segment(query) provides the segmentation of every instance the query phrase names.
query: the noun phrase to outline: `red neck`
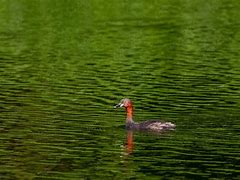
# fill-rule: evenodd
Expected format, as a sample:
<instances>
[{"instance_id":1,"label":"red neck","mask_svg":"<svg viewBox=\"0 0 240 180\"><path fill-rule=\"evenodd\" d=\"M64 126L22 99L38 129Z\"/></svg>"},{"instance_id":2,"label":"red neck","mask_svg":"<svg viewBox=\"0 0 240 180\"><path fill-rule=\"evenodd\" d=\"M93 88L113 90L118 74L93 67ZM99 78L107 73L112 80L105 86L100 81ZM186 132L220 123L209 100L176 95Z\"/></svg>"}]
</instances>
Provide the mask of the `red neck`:
<instances>
[{"instance_id":1,"label":"red neck","mask_svg":"<svg viewBox=\"0 0 240 180\"><path fill-rule=\"evenodd\" d=\"M133 122L133 107L131 106L129 106L125 108L126 110L127 115L126 122Z\"/></svg>"}]
</instances>

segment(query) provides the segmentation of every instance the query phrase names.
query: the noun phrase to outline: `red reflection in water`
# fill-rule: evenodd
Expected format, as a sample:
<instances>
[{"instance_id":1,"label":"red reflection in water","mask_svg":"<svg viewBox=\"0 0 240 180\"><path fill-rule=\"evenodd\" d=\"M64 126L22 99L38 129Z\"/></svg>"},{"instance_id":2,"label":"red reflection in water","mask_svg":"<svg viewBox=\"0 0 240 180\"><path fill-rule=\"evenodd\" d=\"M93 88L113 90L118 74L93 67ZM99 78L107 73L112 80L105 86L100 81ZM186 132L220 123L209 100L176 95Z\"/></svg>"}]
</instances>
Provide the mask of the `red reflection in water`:
<instances>
[{"instance_id":1,"label":"red reflection in water","mask_svg":"<svg viewBox=\"0 0 240 180\"><path fill-rule=\"evenodd\" d=\"M133 131L128 131L127 134L127 140L125 145L125 149L128 154L131 154L132 153L134 148L133 137Z\"/></svg>"}]
</instances>

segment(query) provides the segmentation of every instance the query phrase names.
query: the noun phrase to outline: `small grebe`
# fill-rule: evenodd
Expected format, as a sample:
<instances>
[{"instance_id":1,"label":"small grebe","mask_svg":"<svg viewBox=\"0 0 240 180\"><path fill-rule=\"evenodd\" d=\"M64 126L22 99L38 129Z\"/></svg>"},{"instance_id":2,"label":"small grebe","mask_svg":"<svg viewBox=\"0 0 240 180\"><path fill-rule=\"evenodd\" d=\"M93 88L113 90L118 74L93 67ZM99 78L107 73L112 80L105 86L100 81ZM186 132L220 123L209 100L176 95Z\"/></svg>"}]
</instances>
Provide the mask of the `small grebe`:
<instances>
[{"instance_id":1,"label":"small grebe","mask_svg":"<svg viewBox=\"0 0 240 180\"><path fill-rule=\"evenodd\" d=\"M173 123L169 122L163 122L156 120L145 121L140 123L138 123L134 122L132 116L133 118L133 104L130 99L125 98L120 101L121 102L113 107L117 108L120 107L124 107L126 111L127 115L126 120L126 129L133 130L138 130L155 131L172 130L176 127Z\"/></svg>"}]
</instances>

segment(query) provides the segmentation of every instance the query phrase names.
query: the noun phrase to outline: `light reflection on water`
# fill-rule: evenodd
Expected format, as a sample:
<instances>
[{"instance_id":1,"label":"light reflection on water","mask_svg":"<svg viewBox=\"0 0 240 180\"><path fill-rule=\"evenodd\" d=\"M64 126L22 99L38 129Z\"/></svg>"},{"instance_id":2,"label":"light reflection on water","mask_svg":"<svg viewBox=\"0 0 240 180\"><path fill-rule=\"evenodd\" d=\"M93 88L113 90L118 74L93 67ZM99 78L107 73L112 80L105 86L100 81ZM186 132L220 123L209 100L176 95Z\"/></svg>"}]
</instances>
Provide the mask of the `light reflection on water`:
<instances>
[{"instance_id":1,"label":"light reflection on water","mask_svg":"<svg viewBox=\"0 0 240 180\"><path fill-rule=\"evenodd\" d=\"M0 81L1 85L0 98L0 158L1 162L0 177L4 179L43 179L47 178L58 179L98 179L107 178L116 179L129 178L148 179L155 178L176 179L200 179L219 178L236 179L240 176L239 167L239 126L240 89L239 78L239 37L237 20L239 16L238 1L205 3L204 7L193 1L189 2L181 1L177 4L156 1L152 4L147 1L131 2L112 2L111 6L104 1L100 7L95 1L88 3L58 1L57 7L53 2L38 1L34 3L19 1L5 1L0 11ZM137 122L148 119L161 119L173 122L177 125L176 130L165 134L156 134L124 131L124 112L115 110L111 107L123 97L131 98L135 104L135 118ZM109 10L101 9L108 6ZM225 13L218 13L223 9Z\"/></svg>"}]
</instances>

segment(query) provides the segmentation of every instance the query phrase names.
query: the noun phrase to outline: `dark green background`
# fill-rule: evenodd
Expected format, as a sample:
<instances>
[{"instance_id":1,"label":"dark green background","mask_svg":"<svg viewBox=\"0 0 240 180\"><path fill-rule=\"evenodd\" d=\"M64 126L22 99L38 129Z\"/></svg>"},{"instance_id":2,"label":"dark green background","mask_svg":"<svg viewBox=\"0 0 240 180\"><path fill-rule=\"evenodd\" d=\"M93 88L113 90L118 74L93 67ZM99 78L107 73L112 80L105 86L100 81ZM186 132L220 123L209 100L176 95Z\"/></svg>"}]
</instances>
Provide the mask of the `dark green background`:
<instances>
[{"instance_id":1,"label":"dark green background","mask_svg":"<svg viewBox=\"0 0 240 180\"><path fill-rule=\"evenodd\" d=\"M116 0L83 0L79 1L67 0L0 0L0 170L0 179L126 179L130 178L145 179L240 179L240 146L239 135L240 121L240 4L238 0L214 0L210 1L196 0L140 0L136 1ZM159 118L176 123L177 129L173 132L162 134L134 133L134 148L132 154L127 154L125 145L127 133L124 128L125 119L123 110L116 110L112 107L124 96L133 100L136 109L135 113L136 121Z\"/></svg>"}]
</instances>

